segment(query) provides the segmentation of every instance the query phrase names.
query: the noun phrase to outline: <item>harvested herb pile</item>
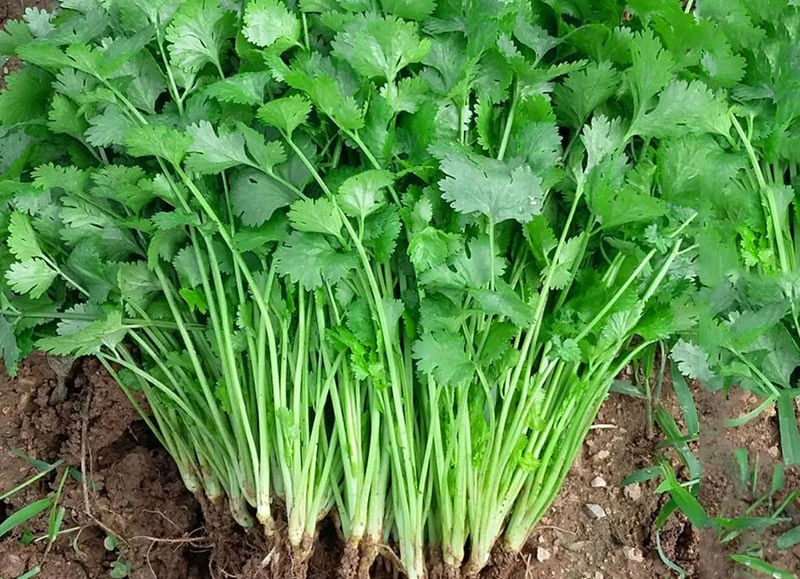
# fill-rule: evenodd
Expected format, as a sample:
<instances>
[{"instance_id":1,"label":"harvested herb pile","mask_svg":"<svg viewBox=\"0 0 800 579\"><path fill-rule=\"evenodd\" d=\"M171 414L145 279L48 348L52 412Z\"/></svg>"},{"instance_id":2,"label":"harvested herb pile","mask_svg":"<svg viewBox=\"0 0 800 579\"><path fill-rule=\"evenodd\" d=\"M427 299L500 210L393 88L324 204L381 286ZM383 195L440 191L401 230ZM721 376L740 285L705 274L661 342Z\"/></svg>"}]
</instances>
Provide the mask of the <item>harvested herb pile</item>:
<instances>
[{"instance_id":1,"label":"harvested herb pile","mask_svg":"<svg viewBox=\"0 0 800 579\"><path fill-rule=\"evenodd\" d=\"M59 355L96 355L127 392L143 391L149 403L148 422L174 458L189 489L215 502L226 500L241 526L260 525L279 555L269 558L276 574L304 576L318 521L335 509L347 546L340 575L365 577L379 552L395 548L407 577L478 575L493 551L517 552L552 502L614 377L633 359L662 340L684 333L679 352L688 372L707 359L697 345L699 243L716 231L715 211L749 211L752 148L737 115L750 122L774 105L773 134L758 134L768 151L791 151L796 137L780 138L798 116L797 73L782 68L758 23L782 14L778 9L707 0L698 15L676 2L572 3L512 1L354 0L251 0L244 5L218 0L64 0L56 14L31 9L0 36L0 51L23 61L0 96L3 289L0 346L8 370L35 347ZM734 235L732 263L738 266L739 244L766 261L756 223L717 230ZM797 9L789 7L779 20L790 36L797 32ZM765 79L795 87L782 102ZM787 189L782 187L775 215L785 217Z\"/></svg>"}]
</instances>

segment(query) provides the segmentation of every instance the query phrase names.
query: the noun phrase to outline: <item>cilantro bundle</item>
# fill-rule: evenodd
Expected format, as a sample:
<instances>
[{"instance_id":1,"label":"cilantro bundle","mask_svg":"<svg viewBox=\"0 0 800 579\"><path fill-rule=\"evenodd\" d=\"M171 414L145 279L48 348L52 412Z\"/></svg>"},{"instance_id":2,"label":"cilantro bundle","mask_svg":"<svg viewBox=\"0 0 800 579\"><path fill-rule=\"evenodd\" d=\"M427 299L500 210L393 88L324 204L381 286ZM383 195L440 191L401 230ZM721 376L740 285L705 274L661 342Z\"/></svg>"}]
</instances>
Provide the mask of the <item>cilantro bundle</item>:
<instances>
[{"instance_id":1,"label":"cilantro bundle","mask_svg":"<svg viewBox=\"0 0 800 579\"><path fill-rule=\"evenodd\" d=\"M341 576L366 576L380 551L396 548L405 574L414 579L436 569L447 577L474 577L488 564L492 551L517 552L555 497L614 378L633 358L677 332L694 331L698 238L707 227L708 209L693 196L696 184L717 180L715 171L685 172L683 163L701 162L694 148L737 148L742 130L723 93L741 79L732 69L743 64L713 19L697 20L675 3L646 8L625 27L625 5L560 9L546 2L384 0L380 2L251 0L242 6L219 0L64 0L55 15L32 10L0 36L0 51L23 61L0 96L3 288L0 345L9 372L34 347L59 355L96 355L134 402L147 398L142 413L178 466L188 488L214 502L226 501L239 525L260 527L275 547L275 574L304 576L319 521L334 512L346 541ZM663 23L703 27L689 52L678 46L684 36Z\"/></svg>"}]
</instances>

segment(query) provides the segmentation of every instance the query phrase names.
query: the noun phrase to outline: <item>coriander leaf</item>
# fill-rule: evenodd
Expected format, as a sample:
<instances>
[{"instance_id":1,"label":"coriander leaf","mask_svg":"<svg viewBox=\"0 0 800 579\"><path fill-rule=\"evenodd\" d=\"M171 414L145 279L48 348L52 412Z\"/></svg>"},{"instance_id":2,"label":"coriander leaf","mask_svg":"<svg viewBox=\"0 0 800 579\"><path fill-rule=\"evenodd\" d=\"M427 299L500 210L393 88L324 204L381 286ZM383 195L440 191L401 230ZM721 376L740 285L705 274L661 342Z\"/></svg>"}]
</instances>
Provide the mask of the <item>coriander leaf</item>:
<instances>
[{"instance_id":1,"label":"coriander leaf","mask_svg":"<svg viewBox=\"0 0 800 579\"><path fill-rule=\"evenodd\" d=\"M0 316L0 355L3 359L8 375L12 377L16 376L17 365L20 359L21 352L14 332L14 326L4 317Z\"/></svg>"},{"instance_id":2,"label":"coriander leaf","mask_svg":"<svg viewBox=\"0 0 800 579\"><path fill-rule=\"evenodd\" d=\"M201 293L193 289L185 288L181 288L179 293L186 303L191 312L197 311L203 314L207 312L208 307L204 297Z\"/></svg>"},{"instance_id":3,"label":"coriander leaf","mask_svg":"<svg viewBox=\"0 0 800 579\"><path fill-rule=\"evenodd\" d=\"M43 72L30 68L24 68L5 77L6 87L0 93L0 124L9 127L19 124L43 118L44 112L48 110L47 103L51 90L50 82Z\"/></svg>"},{"instance_id":4,"label":"coriander leaf","mask_svg":"<svg viewBox=\"0 0 800 579\"><path fill-rule=\"evenodd\" d=\"M95 243L93 239L89 238L78 243L67 259L66 266L67 274L89 293L88 300L93 303L102 303L106 301L110 292L115 285L116 277L116 264L100 257L100 248Z\"/></svg>"},{"instance_id":5,"label":"coriander leaf","mask_svg":"<svg viewBox=\"0 0 800 579\"><path fill-rule=\"evenodd\" d=\"M192 137L169 127L161 125L134 126L128 133L125 140L128 151L134 157L154 156L162 158L170 162L174 165L179 165L192 142Z\"/></svg>"},{"instance_id":6,"label":"coriander leaf","mask_svg":"<svg viewBox=\"0 0 800 579\"><path fill-rule=\"evenodd\" d=\"M87 127L87 123L77 106L66 96L56 93L53 97L48 115L48 128L55 133L62 133L70 135L81 140Z\"/></svg>"},{"instance_id":7,"label":"coriander leaf","mask_svg":"<svg viewBox=\"0 0 800 579\"><path fill-rule=\"evenodd\" d=\"M637 305L636 307L613 313L606 321L601 332L601 338L600 343L612 347L623 341L627 340L641 317L642 311L641 305Z\"/></svg>"},{"instance_id":8,"label":"coriander leaf","mask_svg":"<svg viewBox=\"0 0 800 579\"><path fill-rule=\"evenodd\" d=\"M634 222L651 221L667 213L667 207L661 199L637 191L630 186L614 187L602 186L590 192L588 199L590 208L596 213L603 228L607 229Z\"/></svg>"},{"instance_id":9,"label":"coriander leaf","mask_svg":"<svg viewBox=\"0 0 800 579\"><path fill-rule=\"evenodd\" d=\"M422 21L432 14L436 8L436 0L381 0L381 4L385 12L403 19Z\"/></svg>"},{"instance_id":10,"label":"coriander leaf","mask_svg":"<svg viewBox=\"0 0 800 579\"><path fill-rule=\"evenodd\" d=\"M251 226L258 226L270 219L276 210L287 206L298 197L295 193L271 177L255 170L246 170L236 174L231 181L231 201L234 213L240 217L244 225Z\"/></svg>"},{"instance_id":11,"label":"coriander leaf","mask_svg":"<svg viewBox=\"0 0 800 579\"><path fill-rule=\"evenodd\" d=\"M660 95L658 105L651 111L639 118L629 130L629 134L651 135L657 137L676 137L686 133L710 132L725 136L730 132L731 123L726 104L717 97L700 81L687 82L680 79L669 84Z\"/></svg>"},{"instance_id":12,"label":"coriander leaf","mask_svg":"<svg viewBox=\"0 0 800 579\"><path fill-rule=\"evenodd\" d=\"M558 165L562 152L561 137L555 122L528 122L511 132L513 138L509 146L507 154L511 158L524 160L533 172L538 175L545 175Z\"/></svg>"},{"instance_id":13,"label":"coriander leaf","mask_svg":"<svg viewBox=\"0 0 800 579\"><path fill-rule=\"evenodd\" d=\"M492 249L487 235L483 235L470 241L468 247L470 253L462 252L454 259L454 265L465 286L472 288L482 288L491 282L491 272L494 271L496 279L502 276L507 264L503 258L497 255L492 255ZM492 260L494 260L494 268L492 268Z\"/></svg>"},{"instance_id":14,"label":"coriander leaf","mask_svg":"<svg viewBox=\"0 0 800 579\"><path fill-rule=\"evenodd\" d=\"M442 332L424 334L413 346L413 354L420 372L429 376L442 385L461 385L469 382L473 375L473 367L466 352L463 338L458 334Z\"/></svg>"},{"instance_id":15,"label":"coriander leaf","mask_svg":"<svg viewBox=\"0 0 800 579\"><path fill-rule=\"evenodd\" d=\"M122 321L121 313L116 311L107 315L107 317L81 326L70 327L70 331L59 336L44 338L37 342L37 347L51 354L63 356L69 355L76 356L84 356L99 353L103 347L113 348L121 342L127 332L126 328Z\"/></svg>"},{"instance_id":16,"label":"coriander leaf","mask_svg":"<svg viewBox=\"0 0 800 579\"><path fill-rule=\"evenodd\" d=\"M307 120L308 116L311 111L311 104L302 95L291 95L291 96L275 99L261 106L258 111L258 118L266 125L275 127L286 133L289 138L297 127L303 125Z\"/></svg>"},{"instance_id":17,"label":"coriander leaf","mask_svg":"<svg viewBox=\"0 0 800 579\"><path fill-rule=\"evenodd\" d=\"M117 106L111 105L105 108L103 112L89 119L89 126L85 132L87 141L91 144L98 147L104 147L112 145L124 145L126 136L133 126L133 122L126 116L122 112Z\"/></svg>"},{"instance_id":18,"label":"coriander leaf","mask_svg":"<svg viewBox=\"0 0 800 579\"><path fill-rule=\"evenodd\" d=\"M601 114L593 118L590 125L585 126L581 134L581 140L586 150L587 156L585 171L587 173L593 168L598 165L608 156L620 148L624 141L624 130L619 119L610 120Z\"/></svg>"},{"instance_id":19,"label":"coriander leaf","mask_svg":"<svg viewBox=\"0 0 800 579\"><path fill-rule=\"evenodd\" d=\"M279 58L267 56L265 58L270 66L276 79L284 81L291 87L304 92L319 109L344 130L358 130L364 126L363 109L351 94L350 89L345 93L342 75L337 74L327 59L320 58L316 55L295 60L291 68L285 65ZM353 89L352 85L346 88Z\"/></svg>"},{"instance_id":20,"label":"coriander leaf","mask_svg":"<svg viewBox=\"0 0 800 579\"><path fill-rule=\"evenodd\" d=\"M431 268L444 262L451 253L451 246L455 237L431 226L427 226L417 233L411 238L408 249L408 254L417 271L421 273Z\"/></svg>"},{"instance_id":21,"label":"coriander leaf","mask_svg":"<svg viewBox=\"0 0 800 579\"><path fill-rule=\"evenodd\" d=\"M367 170L345 180L339 188L338 193L338 198L344 211L349 215L363 219L368 215L374 212L384 202L383 195L379 195L382 189L390 186L393 181L392 174L384 170Z\"/></svg>"},{"instance_id":22,"label":"coriander leaf","mask_svg":"<svg viewBox=\"0 0 800 579\"><path fill-rule=\"evenodd\" d=\"M153 296L158 294L161 290L160 284L145 262L137 261L137 262L121 264L117 272L117 285L119 289L122 300L129 305L133 304L137 308L130 308L134 311L144 309L150 302Z\"/></svg>"},{"instance_id":23,"label":"coriander leaf","mask_svg":"<svg viewBox=\"0 0 800 579\"><path fill-rule=\"evenodd\" d=\"M172 261L174 267L184 287L193 288L202 284L203 280L203 276L194 251L191 247L183 247L175 256Z\"/></svg>"},{"instance_id":24,"label":"coriander leaf","mask_svg":"<svg viewBox=\"0 0 800 579\"><path fill-rule=\"evenodd\" d=\"M478 212L486 216L495 224L511 219L524 223L542 211L544 196L540 178L534 175L530 167L523 165L513 167L504 162L470 153L453 150L445 154L440 163L441 169L446 177L439 182L443 198L451 204L456 211L467 214Z\"/></svg>"},{"instance_id":25,"label":"coriander leaf","mask_svg":"<svg viewBox=\"0 0 800 579\"><path fill-rule=\"evenodd\" d=\"M671 357L677 364L682 374L705 383L712 383L716 381L716 377L709 364L709 356L698 346L680 338L673 347L671 353Z\"/></svg>"},{"instance_id":26,"label":"coriander leaf","mask_svg":"<svg viewBox=\"0 0 800 579\"><path fill-rule=\"evenodd\" d=\"M159 28L161 28L168 23L182 2L182 0L143 0L135 3L135 7L142 11L146 16L150 23ZM133 8L132 3L120 2L120 7Z\"/></svg>"},{"instance_id":27,"label":"coriander leaf","mask_svg":"<svg viewBox=\"0 0 800 579\"><path fill-rule=\"evenodd\" d=\"M380 92L381 96L385 99L391 111L396 112L407 112L412 113L417 111L422 104L428 97L428 87L425 81L420 76L402 78L396 83L387 83L381 87Z\"/></svg>"},{"instance_id":28,"label":"coriander leaf","mask_svg":"<svg viewBox=\"0 0 800 579\"><path fill-rule=\"evenodd\" d=\"M388 204L371 214L365 221L363 242L365 247L372 250L374 259L379 263L387 263L393 254L402 228L399 212L394 204Z\"/></svg>"},{"instance_id":29,"label":"coriander leaf","mask_svg":"<svg viewBox=\"0 0 800 579\"><path fill-rule=\"evenodd\" d=\"M204 89L207 95L221 102L232 103L244 105L259 105L263 103L266 85L270 82L270 75L265 72L243 72L213 83Z\"/></svg>"},{"instance_id":30,"label":"coriander leaf","mask_svg":"<svg viewBox=\"0 0 800 579\"><path fill-rule=\"evenodd\" d=\"M589 64L582 70L571 73L563 82L554 88L553 93L555 108L559 118L564 119L570 127L576 129L580 128L594 110L616 92L619 82L619 74L608 60Z\"/></svg>"},{"instance_id":31,"label":"coriander leaf","mask_svg":"<svg viewBox=\"0 0 800 579\"><path fill-rule=\"evenodd\" d=\"M578 257L582 244L582 240L584 233L573 237L566 241L561 250L556 261L552 264L553 272L551 279L550 287L559 290L565 288L572 277L572 270ZM543 281L547 275L547 270L542 270L541 275Z\"/></svg>"},{"instance_id":32,"label":"coriander leaf","mask_svg":"<svg viewBox=\"0 0 800 579\"><path fill-rule=\"evenodd\" d=\"M243 34L249 41L259 47L266 48L278 44L278 48L287 47L297 42L301 32L301 25L299 19L287 9L285 5L277 0L250 0L245 7Z\"/></svg>"},{"instance_id":33,"label":"coriander leaf","mask_svg":"<svg viewBox=\"0 0 800 579\"><path fill-rule=\"evenodd\" d=\"M93 195L120 203L133 212L138 214L142 208L156 197L153 191L142 185L146 174L137 166L107 165L92 174L91 178L94 184L92 191Z\"/></svg>"},{"instance_id":34,"label":"coriander leaf","mask_svg":"<svg viewBox=\"0 0 800 579\"><path fill-rule=\"evenodd\" d=\"M245 151L245 141L243 135L238 132L217 135L213 126L207 121L203 120L196 124L192 124L187 129L187 134L193 139L188 148L189 155L186 160L187 168L200 174L214 174L238 165L246 165L251 162Z\"/></svg>"},{"instance_id":35,"label":"coriander leaf","mask_svg":"<svg viewBox=\"0 0 800 579\"><path fill-rule=\"evenodd\" d=\"M35 258L13 263L10 267L5 276L11 287L16 293L23 294L28 294L35 299L39 297L45 293L56 279L57 273L42 259Z\"/></svg>"},{"instance_id":36,"label":"coriander leaf","mask_svg":"<svg viewBox=\"0 0 800 579\"><path fill-rule=\"evenodd\" d=\"M84 193L89 177L88 172L79 169L73 166L57 166L50 163L36 167L32 174L35 187L43 191L59 188L72 193Z\"/></svg>"},{"instance_id":37,"label":"coriander leaf","mask_svg":"<svg viewBox=\"0 0 800 579\"><path fill-rule=\"evenodd\" d=\"M25 260L34 258L45 257L37 240L37 236L31 224L30 219L27 215L17 212L13 212L10 217L7 242L10 252L19 260Z\"/></svg>"},{"instance_id":38,"label":"coriander leaf","mask_svg":"<svg viewBox=\"0 0 800 579\"><path fill-rule=\"evenodd\" d=\"M497 280L495 290L485 289L472 289L469 294L475 299L482 312L493 315L504 316L515 325L519 327L528 327L533 319L534 313L532 307L528 304L503 280Z\"/></svg>"},{"instance_id":39,"label":"coriander leaf","mask_svg":"<svg viewBox=\"0 0 800 579\"><path fill-rule=\"evenodd\" d=\"M547 219L544 215L537 215L529 222L524 225L524 235L527 242L537 261L541 264L547 264L550 252L558 245L558 241Z\"/></svg>"},{"instance_id":40,"label":"coriander leaf","mask_svg":"<svg viewBox=\"0 0 800 579\"><path fill-rule=\"evenodd\" d=\"M191 74L196 74L205 64L212 64L221 70L220 54L232 31L232 23L231 13L221 7L217 0L186 0L175 13L166 31L166 38L170 45L170 55L177 65Z\"/></svg>"},{"instance_id":41,"label":"coriander leaf","mask_svg":"<svg viewBox=\"0 0 800 579\"><path fill-rule=\"evenodd\" d=\"M304 232L330 234L339 238L343 224L341 216L332 201L326 198L317 199L301 199L292 203L289 213L289 219L294 229Z\"/></svg>"},{"instance_id":42,"label":"coriander leaf","mask_svg":"<svg viewBox=\"0 0 800 579\"><path fill-rule=\"evenodd\" d=\"M333 285L358 266L358 261L354 255L336 251L323 235L311 233L296 232L291 234L285 244L279 247L275 253L275 266L278 273L291 279L292 283L298 283L308 290L312 290L322 286L323 282Z\"/></svg>"},{"instance_id":43,"label":"coriander leaf","mask_svg":"<svg viewBox=\"0 0 800 579\"><path fill-rule=\"evenodd\" d=\"M369 78L384 77L388 82L392 82L400 71L410 64L422 61L432 46L429 39L420 39L417 33L417 27L414 23L406 22L392 16L380 16L374 13L355 15L336 36L331 44L335 55L350 64L357 73Z\"/></svg>"},{"instance_id":44,"label":"coriander leaf","mask_svg":"<svg viewBox=\"0 0 800 579\"><path fill-rule=\"evenodd\" d=\"M248 152L260 169L269 174L271 174L276 165L280 165L287 160L285 150L279 141L272 141L266 142L263 135L258 131L237 121L236 128L243 135L247 148Z\"/></svg>"},{"instance_id":45,"label":"coriander leaf","mask_svg":"<svg viewBox=\"0 0 800 579\"><path fill-rule=\"evenodd\" d=\"M194 213L190 213L176 210L177 211L159 212L150 217L156 229L163 231L187 226L192 226L197 227L201 225L200 220L198 215Z\"/></svg>"},{"instance_id":46,"label":"coriander leaf","mask_svg":"<svg viewBox=\"0 0 800 579\"><path fill-rule=\"evenodd\" d=\"M568 363L576 364L582 361L582 353L579 344L573 338L562 339L558 336L553 337L553 352L555 356Z\"/></svg>"},{"instance_id":47,"label":"coriander leaf","mask_svg":"<svg viewBox=\"0 0 800 579\"><path fill-rule=\"evenodd\" d=\"M0 31L0 55L12 55L19 46L27 44L32 40L32 36L27 26L22 21L16 20L5 20L4 29Z\"/></svg>"},{"instance_id":48,"label":"coriander leaf","mask_svg":"<svg viewBox=\"0 0 800 579\"><path fill-rule=\"evenodd\" d=\"M674 61L668 52L664 50L660 42L651 30L646 29L634 36L631 46L632 65L627 74L628 84L632 94L634 103L634 116L638 115L648 104L651 98L671 81L674 65Z\"/></svg>"}]
</instances>

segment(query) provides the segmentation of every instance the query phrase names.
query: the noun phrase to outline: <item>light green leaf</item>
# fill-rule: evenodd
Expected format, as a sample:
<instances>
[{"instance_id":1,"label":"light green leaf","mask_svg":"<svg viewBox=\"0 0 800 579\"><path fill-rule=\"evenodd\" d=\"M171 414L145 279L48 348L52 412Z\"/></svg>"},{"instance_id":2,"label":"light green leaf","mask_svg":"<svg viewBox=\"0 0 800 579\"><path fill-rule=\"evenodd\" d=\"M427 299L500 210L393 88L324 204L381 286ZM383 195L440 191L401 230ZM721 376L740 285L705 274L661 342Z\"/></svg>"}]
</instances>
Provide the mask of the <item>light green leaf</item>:
<instances>
[{"instance_id":1,"label":"light green leaf","mask_svg":"<svg viewBox=\"0 0 800 579\"><path fill-rule=\"evenodd\" d=\"M189 155L186 160L186 165L189 170L202 174L215 174L238 165L246 165L251 162L245 151L245 138L240 132L223 133L217 134L214 128L208 121L203 120L198 123L190 125L187 129L187 134L191 137L192 141L188 148Z\"/></svg>"},{"instance_id":2,"label":"light green leaf","mask_svg":"<svg viewBox=\"0 0 800 579\"><path fill-rule=\"evenodd\" d=\"M355 15L336 36L332 44L334 54L351 65L360 74L369 78L383 77L391 83L401 70L410 64L422 61L431 48L430 39L418 37L416 24L404 21L392 16L380 16L374 13Z\"/></svg>"},{"instance_id":3,"label":"light green leaf","mask_svg":"<svg viewBox=\"0 0 800 579\"><path fill-rule=\"evenodd\" d=\"M0 315L0 355L3 359L6 370L9 375L13 377L16 375L17 367L20 357L20 349L15 334L13 325L4 317Z\"/></svg>"},{"instance_id":4,"label":"light green leaf","mask_svg":"<svg viewBox=\"0 0 800 579\"><path fill-rule=\"evenodd\" d=\"M231 201L234 213L240 217L244 225L251 226L258 226L270 219L276 210L287 206L297 199L297 195L273 178L258 171L252 170L246 170L235 175L231 182Z\"/></svg>"},{"instance_id":5,"label":"light green leaf","mask_svg":"<svg viewBox=\"0 0 800 579\"><path fill-rule=\"evenodd\" d=\"M380 207L384 200L382 190L392 184L393 180L391 173L383 170L367 170L345 180L338 190L339 201L344 211L349 215L363 219Z\"/></svg>"},{"instance_id":6,"label":"light green leaf","mask_svg":"<svg viewBox=\"0 0 800 579\"><path fill-rule=\"evenodd\" d=\"M43 259L29 259L12 264L6 274L6 278L13 290L18 293L23 294L28 294L34 299L39 297L45 293L55 280L57 274Z\"/></svg>"},{"instance_id":7,"label":"light green leaf","mask_svg":"<svg viewBox=\"0 0 800 579\"><path fill-rule=\"evenodd\" d=\"M453 151L446 153L440 164L442 170L447 176L439 182L443 198L451 204L456 211L467 214L478 212L486 216L494 223L514 219L522 223L529 221L535 215L541 213L545 194L542 188L541 179L533 174L529 166L523 165L513 167L501 161L465 152Z\"/></svg>"},{"instance_id":8,"label":"light green leaf","mask_svg":"<svg viewBox=\"0 0 800 579\"><path fill-rule=\"evenodd\" d=\"M277 272L284 276L288 276L293 283L298 283L307 290L312 290L322 286L323 282L334 285L359 265L357 259L353 254L339 252L332 247L325 236L311 233L296 232L291 234L287 242L275 251L275 264Z\"/></svg>"},{"instance_id":9,"label":"light green leaf","mask_svg":"<svg viewBox=\"0 0 800 579\"><path fill-rule=\"evenodd\" d=\"M627 78L634 102L634 112L637 113L646 108L651 98L667 85L672 78L674 62L671 56L662 46L651 30L646 29L634 36L631 46L632 65L627 74Z\"/></svg>"},{"instance_id":10,"label":"light green leaf","mask_svg":"<svg viewBox=\"0 0 800 579\"><path fill-rule=\"evenodd\" d=\"M37 236L31 224L30 219L27 215L19 212L13 212L10 217L7 242L10 252L19 260L23 260L34 258L44 257L43 253L37 240Z\"/></svg>"},{"instance_id":11,"label":"light green leaf","mask_svg":"<svg viewBox=\"0 0 800 579\"><path fill-rule=\"evenodd\" d=\"M413 355L417 362L419 371L431 377L437 382L444 385L460 385L470 382L473 378L473 366L465 350L465 345L462 337L458 334L443 332L425 334L413 344Z\"/></svg>"},{"instance_id":12,"label":"light green leaf","mask_svg":"<svg viewBox=\"0 0 800 579\"><path fill-rule=\"evenodd\" d=\"M601 114L593 118L590 125L585 126L581 134L581 140L586 150L587 160L585 169L587 173L623 145L624 133L619 118L610 120Z\"/></svg>"},{"instance_id":13,"label":"light green leaf","mask_svg":"<svg viewBox=\"0 0 800 579\"><path fill-rule=\"evenodd\" d=\"M87 141L91 144L98 147L104 147L112 145L124 145L126 136L134 125L132 121L126 116L122 112L117 106L110 105L101 113L89 119L89 126L85 132Z\"/></svg>"},{"instance_id":14,"label":"light green leaf","mask_svg":"<svg viewBox=\"0 0 800 579\"><path fill-rule=\"evenodd\" d=\"M291 96L272 100L259 108L258 117L264 124L275 127L283 131L290 137L295 129L305 123L311 110L311 104L302 95L293 95Z\"/></svg>"},{"instance_id":15,"label":"light green leaf","mask_svg":"<svg viewBox=\"0 0 800 579\"><path fill-rule=\"evenodd\" d=\"M9 127L22 123L42 118L48 109L48 98L51 90L49 81L44 73L31 68L27 68L12 73L5 77L6 86L4 90L0 92L0 124Z\"/></svg>"},{"instance_id":16,"label":"light green leaf","mask_svg":"<svg viewBox=\"0 0 800 579\"><path fill-rule=\"evenodd\" d=\"M259 105L263 103L266 85L270 82L270 75L265 72L243 72L213 83L204 89L205 93L221 102L249 105Z\"/></svg>"},{"instance_id":17,"label":"light green leaf","mask_svg":"<svg viewBox=\"0 0 800 579\"><path fill-rule=\"evenodd\" d=\"M518 327L528 327L533 319L533 310L504 280L497 280L495 290L485 289L473 289L470 293L483 313L505 317Z\"/></svg>"},{"instance_id":18,"label":"light green leaf","mask_svg":"<svg viewBox=\"0 0 800 579\"><path fill-rule=\"evenodd\" d=\"M615 93L619 84L619 74L607 60L588 64L584 69L572 73L560 84L555 87L553 93L556 110L560 119L564 119L571 127L576 129L580 128L592 112Z\"/></svg>"},{"instance_id":19,"label":"light green leaf","mask_svg":"<svg viewBox=\"0 0 800 579\"><path fill-rule=\"evenodd\" d=\"M224 45L232 33L232 22L231 13L222 8L217 0L186 0L175 13L166 32L166 38L170 44L169 50L174 63L191 74L196 74L205 64L212 64L220 68L220 54Z\"/></svg>"},{"instance_id":20,"label":"light green leaf","mask_svg":"<svg viewBox=\"0 0 800 579\"><path fill-rule=\"evenodd\" d=\"M706 383L710 383L714 381L716 377L709 363L709 355L698 346L680 338L673 347L671 353L672 359L677 363L678 367L682 374L689 377Z\"/></svg>"},{"instance_id":21,"label":"light green leaf","mask_svg":"<svg viewBox=\"0 0 800 579\"><path fill-rule=\"evenodd\" d=\"M277 48L285 48L297 42L301 32L301 25L299 19L287 9L284 3L278 0L250 0L245 8L243 34L251 43L263 48L267 48L277 44Z\"/></svg>"},{"instance_id":22,"label":"light green leaf","mask_svg":"<svg viewBox=\"0 0 800 579\"><path fill-rule=\"evenodd\" d=\"M111 312L104 318L84 324L66 325L59 326L60 336L43 338L37 342L37 347L51 354L64 356L68 355L77 356L91 355L99 353L103 347L113 348L120 343L125 336L127 329L123 324L120 312Z\"/></svg>"},{"instance_id":23,"label":"light green leaf","mask_svg":"<svg viewBox=\"0 0 800 579\"><path fill-rule=\"evenodd\" d=\"M422 21L432 14L436 8L437 0L381 0L381 4L385 12L406 20L413 20Z\"/></svg>"},{"instance_id":24,"label":"light green leaf","mask_svg":"<svg viewBox=\"0 0 800 579\"><path fill-rule=\"evenodd\" d=\"M294 229L305 232L328 234L339 238L343 224L340 214L332 202L326 198L317 199L301 199L292 203L289 213L289 219Z\"/></svg>"},{"instance_id":25,"label":"light green leaf","mask_svg":"<svg viewBox=\"0 0 800 579\"><path fill-rule=\"evenodd\" d=\"M84 117L79 111L78 106L67 97L63 95L56 93L53 97L48 115L48 121L47 125L50 130L56 133L62 133L70 135L77 138L82 138L85 131L88 125Z\"/></svg>"},{"instance_id":26,"label":"light green leaf","mask_svg":"<svg viewBox=\"0 0 800 579\"><path fill-rule=\"evenodd\" d=\"M176 165L180 164L192 142L192 137L169 127L161 125L143 125L136 126L129 131L125 139L129 154L136 157L153 156L162 158Z\"/></svg>"}]
</instances>

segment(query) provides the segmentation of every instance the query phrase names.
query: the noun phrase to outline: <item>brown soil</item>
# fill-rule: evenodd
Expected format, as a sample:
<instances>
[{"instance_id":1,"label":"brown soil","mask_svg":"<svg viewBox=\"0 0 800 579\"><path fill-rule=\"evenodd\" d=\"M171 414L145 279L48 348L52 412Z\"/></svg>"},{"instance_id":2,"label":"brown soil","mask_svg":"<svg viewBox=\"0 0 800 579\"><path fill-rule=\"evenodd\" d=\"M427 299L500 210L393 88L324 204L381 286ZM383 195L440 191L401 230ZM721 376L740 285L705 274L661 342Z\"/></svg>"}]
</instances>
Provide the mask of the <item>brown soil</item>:
<instances>
[{"instance_id":1,"label":"brown soil","mask_svg":"<svg viewBox=\"0 0 800 579\"><path fill-rule=\"evenodd\" d=\"M114 561L131 565L131 578L200 578L199 570L208 567L204 556L197 554L204 540L198 535L202 527L198 505L185 489L170 458L162 450L120 390L95 360L85 359L72 366L36 354L22 364L18 379L0 381L0 435L4 443L0 452L0 489L10 489L34 475L37 470L14 451L41 461L54 462L58 459L84 473L82 477L68 478L59 504L67 509L60 535L48 552L46 539L24 547L15 533L0 543L0 577L13 579L36 565L42 566L41 578L50 579L107 577ZM0 516L44 497L57 488L64 466L0 503ZM37 538L47 533L47 514L41 515L27 527ZM110 552L103 544L109 534L117 538L118 548Z\"/></svg>"},{"instance_id":2,"label":"brown soil","mask_svg":"<svg viewBox=\"0 0 800 579\"><path fill-rule=\"evenodd\" d=\"M73 365L35 354L22 364L18 378L0 381L0 436L4 442L0 459L0 490L9 489L32 476L37 471L13 450L50 463L60 458L80 470L85 465L85 483L69 478L60 503L67 509L62 533L48 552L45 540L23 547L18 532L0 542L0 579L14 579L35 565L42 565L42 578L106 578L115 560L131 565L130 578L178 579L235 576L251 579L277 579L291 575L291 554L285 545L269 545L258 530L244 530L233 522L226 504L199 504L184 488L176 469L117 387L94 359L80 360ZM639 493L623 491L619 481L635 469L652 464L658 452L659 436L647 437L644 402L614 394L602 408L561 493L521 554L495 553L494 564L484 572L483 578L648 579L672 577L659 559L655 545L655 517L667 498L654 492L655 483L640 484ZM710 514L738 515L754 497L736 486L737 474L732 450L740 446L760 455L764 481L771 477L771 462L779 455L775 417L767 414L738 429L722 429L723 417L736 416L753 407L754 400L744 395L725 403L723 396L695 388L705 436L695 448L702 458L705 470L701 499ZM729 578L738 576L714 538L697 532L684 518L674 515L661 533L662 548L671 559L699 578ZM325 520L308 562L307 577L314 579L334 579L343 561L356 564L346 556L333 520ZM53 492L60 478L54 473L0 504L0 517ZM787 569L800 569L800 554L766 550L768 560ZM372 567L371 577L391 577L393 569L383 556ZM38 537L47 532L46 513L28 527ZM119 548L109 552L102 543L110 532L118 538ZM600 505L606 516L596 519L585 510L588 503ZM800 488L798 472L788 472L788 488ZM677 416L677 406L666 391L665 405ZM757 538L744 537L730 545L733 549ZM607 486L592 486L594 478L601 477Z\"/></svg>"}]
</instances>

